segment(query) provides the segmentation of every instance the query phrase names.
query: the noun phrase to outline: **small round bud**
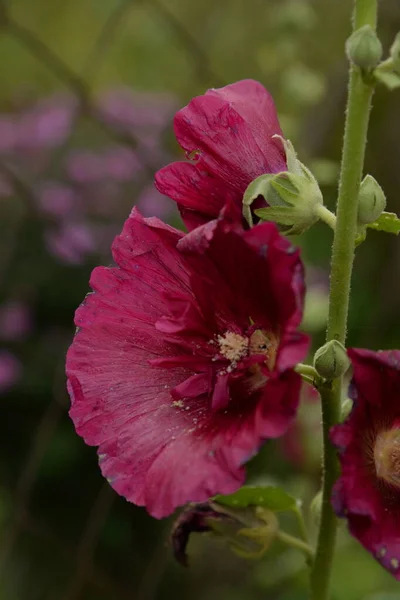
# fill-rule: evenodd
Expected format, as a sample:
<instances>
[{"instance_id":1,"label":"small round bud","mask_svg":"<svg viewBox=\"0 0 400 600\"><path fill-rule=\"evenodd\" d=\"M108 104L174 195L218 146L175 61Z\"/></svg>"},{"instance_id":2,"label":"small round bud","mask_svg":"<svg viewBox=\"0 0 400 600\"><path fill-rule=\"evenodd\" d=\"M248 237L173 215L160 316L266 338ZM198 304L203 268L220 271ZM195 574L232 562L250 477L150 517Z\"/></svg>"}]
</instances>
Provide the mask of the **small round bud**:
<instances>
[{"instance_id":1,"label":"small round bud","mask_svg":"<svg viewBox=\"0 0 400 600\"><path fill-rule=\"evenodd\" d=\"M375 32L370 25L365 25L353 33L348 39L346 43L346 49L347 55L350 61L357 66L363 69L368 70L374 69L382 58L383 49L380 41Z\"/></svg>"},{"instance_id":2,"label":"small round bud","mask_svg":"<svg viewBox=\"0 0 400 600\"><path fill-rule=\"evenodd\" d=\"M346 350L342 344L336 340L332 340L317 350L314 357L314 367L320 376L328 380L332 380L341 376L346 372L350 365L350 361L347 355Z\"/></svg>"},{"instance_id":3,"label":"small round bud","mask_svg":"<svg viewBox=\"0 0 400 600\"><path fill-rule=\"evenodd\" d=\"M386 206L386 198L384 192L378 183L371 175L367 175L362 182L360 186L358 204L358 225L366 225L374 222L383 212Z\"/></svg>"},{"instance_id":4,"label":"small round bud","mask_svg":"<svg viewBox=\"0 0 400 600\"><path fill-rule=\"evenodd\" d=\"M319 525L321 516L322 508L322 499L323 497L322 490L320 490L313 499L310 505L310 515L314 523L318 528Z\"/></svg>"}]
</instances>

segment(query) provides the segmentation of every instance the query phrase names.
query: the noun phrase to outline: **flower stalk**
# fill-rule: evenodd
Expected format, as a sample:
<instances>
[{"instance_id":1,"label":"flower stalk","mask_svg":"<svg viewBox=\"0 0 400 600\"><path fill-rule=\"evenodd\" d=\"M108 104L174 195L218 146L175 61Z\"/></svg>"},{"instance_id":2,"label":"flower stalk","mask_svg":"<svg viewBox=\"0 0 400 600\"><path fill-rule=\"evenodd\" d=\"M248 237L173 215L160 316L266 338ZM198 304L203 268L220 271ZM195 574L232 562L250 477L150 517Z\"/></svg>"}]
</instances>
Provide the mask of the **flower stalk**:
<instances>
[{"instance_id":1,"label":"flower stalk","mask_svg":"<svg viewBox=\"0 0 400 600\"><path fill-rule=\"evenodd\" d=\"M373 87L365 82L360 68L354 65L350 66L350 75L340 179L333 247L332 251L327 341L336 340L345 345L351 280L357 229L358 191L362 175ZM330 442L329 435L330 428L340 420L342 377L320 387L323 419L323 494L321 520L315 558L311 574L311 600L327 600L329 592L329 585L336 535L336 519L331 506L332 487L338 476L338 463L335 450ZM369 24L375 31L377 19L377 0L355 0L353 18L353 31Z\"/></svg>"},{"instance_id":2,"label":"flower stalk","mask_svg":"<svg viewBox=\"0 0 400 600\"><path fill-rule=\"evenodd\" d=\"M321 204L316 209L318 217L324 222L332 229L334 230L336 226L336 216L328 209L322 204Z\"/></svg>"},{"instance_id":3,"label":"flower stalk","mask_svg":"<svg viewBox=\"0 0 400 600\"><path fill-rule=\"evenodd\" d=\"M288 546L299 550L305 554L310 561L313 559L313 551L311 547L305 542L283 531L279 531L276 535L276 539L280 540L280 541Z\"/></svg>"}]
</instances>

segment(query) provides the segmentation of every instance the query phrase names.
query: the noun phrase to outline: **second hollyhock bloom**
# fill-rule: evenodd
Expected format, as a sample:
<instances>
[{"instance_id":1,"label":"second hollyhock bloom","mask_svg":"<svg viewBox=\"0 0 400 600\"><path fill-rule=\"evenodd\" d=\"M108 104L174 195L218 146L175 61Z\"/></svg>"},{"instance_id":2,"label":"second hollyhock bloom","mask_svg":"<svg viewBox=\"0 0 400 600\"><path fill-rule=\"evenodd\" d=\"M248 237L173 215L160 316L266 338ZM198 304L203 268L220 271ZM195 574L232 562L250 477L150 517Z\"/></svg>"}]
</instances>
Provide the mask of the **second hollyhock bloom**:
<instances>
[{"instance_id":1,"label":"second hollyhock bloom","mask_svg":"<svg viewBox=\"0 0 400 600\"><path fill-rule=\"evenodd\" d=\"M191 162L174 162L156 173L156 185L159 191L177 202L186 226L190 230L218 216L225 204L232 203L237 207L237 213L240 220L243 195L248 185L260 175L288 170L282 141L273 136L283 136L272 97L261 84L253 80L243 80L219 89L210 89L203 95L195 98L175 115L174 126L176 138Z\"/></svg>"},{"instance_id":2,"label":"second hollyhock bloom","mask_svg":"<svg viewBox=\"0 0 400 600\"><path fill-rule=\"evenodd\" d=\"M339 448L342 473L334 489L333 505L338 515L347 518L350 531L373 556L400 581L400 351L388 351L376 352L360 349L350 349L348 353L352 362L354 374L350 392L354 402L353 409L345 422L334 427L331 434L334 444Z\"/></svg>"},{"instance_id":3,"label":"second hollyhock bloom","mask_svg":"<svg viewBox=\"0 0 400 600\"><path fill-rule=\"evenodd\" d=\"M95 268L90 281L94 294L88 295L76 314L77 333L67 356L67 375L72 404L70 413L77 431L88 444L98 446L101 470L116 491L134 503L145 506L152 515L162 518L189 501L202 502L218 493L231 493L243 484L245 477L243 464L253 456L266 439L281 436L293 420L298 404L301 379L292 369L307 353L308 339L297 331L302 315L304 287L302 266L298 252L278 233L274 224L265 224L248 231L219 219L211 222L189 237L153 218L144 219L134 210L112 248L117 268Z\"/></svg>"}]
</instances>

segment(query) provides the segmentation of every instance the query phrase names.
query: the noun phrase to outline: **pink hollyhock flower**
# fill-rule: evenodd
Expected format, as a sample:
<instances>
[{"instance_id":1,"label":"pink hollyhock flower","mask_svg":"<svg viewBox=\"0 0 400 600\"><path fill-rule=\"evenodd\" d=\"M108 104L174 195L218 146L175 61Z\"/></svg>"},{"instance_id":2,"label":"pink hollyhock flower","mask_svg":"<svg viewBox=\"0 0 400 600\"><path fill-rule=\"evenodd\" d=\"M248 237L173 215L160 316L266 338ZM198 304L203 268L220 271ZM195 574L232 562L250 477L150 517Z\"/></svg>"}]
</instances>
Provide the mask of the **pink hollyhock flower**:
<instances>
[{"instance_id":1,"label":"pink hollyhock flower","mask_svg":"<svg viewBox=\"0 0 400 600\"><path fill-rule=\"evenodd\" d=\"M9 390L19 379L21 375L22 369L21 364L13 354L4 349L0 349L0 394L1 394Z\"/></svg>"},{"instance_id":2,"label":"pink hollyhock flower","mask_svg":"<svg viewBox=\"0 0 400 600\"><path fill-rule=\"evenodd\" d=\"M388 351L376 352L360 349L350 349L348 353L351 359L354 371L353 380L350 390L354 401L353 409L346 421L334 427L331 434L333 443L339 448L342 473L334 488L333 505L337 515L347 518L350 531L373 556L400 581L400 406L399 401L400 379L400 351Z\"/></svg>"},{"instance_id":3,"label":"pink hollyhock flower","mask_svg":"<svg viewBox=\"0 0 400 600\"><path fill-rule=\"evenodd\" d=\"M227 201L235 202L241 215L242 198L247 186L261 174L282 172L287 169L284 149L281 141L272 136L282 135L272 97L260 83L252 80L244 80L219 89L208 90L206 94L195 98L175 115L174 126L176 138L192 162L175 162L158 171L155 181L157 189L177 202L184 221L189 230L216 217Z\"/></svg>"},{"instance_id":4,"label":"pink hollyhock flower","mask_svg":"<svg viewBox=\"0 0 400 600\"><path fill-rule=\"evenodd\" d=\"M135 209L112 246L116 268L96 267L90 279L94 294L88 295L76 314L75 322L79 330L67 355L67 377L72 403L70 414L77 431L89 445L98 445L101 470L116 491L135 504L144 505L153 516L160 518L189 501L201 502L218 493L231 493L242 485L245 477L243 464L253 456L266 439L282 436L296 414L301 382L299 375L291 368L307 354L308 338L296 331L301 320L303 303L303 272L299 254L278 232L273 224L265 224L248 231L219 219L208 224L195 236L187 236L153 217L145 219ZM185 240L184 252L176 247Z\"/></svg>"}]
</instances>

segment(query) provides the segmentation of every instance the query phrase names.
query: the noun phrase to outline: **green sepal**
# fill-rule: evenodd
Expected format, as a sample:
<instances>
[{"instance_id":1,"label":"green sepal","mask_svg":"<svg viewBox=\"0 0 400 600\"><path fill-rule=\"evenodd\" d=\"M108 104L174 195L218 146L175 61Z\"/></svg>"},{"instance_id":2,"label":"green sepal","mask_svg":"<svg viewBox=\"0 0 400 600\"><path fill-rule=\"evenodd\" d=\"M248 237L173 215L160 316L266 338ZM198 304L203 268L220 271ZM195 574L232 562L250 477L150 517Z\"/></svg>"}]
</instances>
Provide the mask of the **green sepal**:
<instances>
[{"instance_id":1,"label":"green sepal","mask_svg":"<svg viewBox=\"0 0 400 600\"><path fill-rule=\"evenodd\" d=\"M259 196L266 197L269 186L269 182L273 175L274 174L265 174L258 177L250 183L245 192L243 198L243 215L251 227L253 224L253 220L251 211L250 206Z\"/></svg>"},{"instance_id":2,"label":"green sepal","mask_svg":"<svg viewBox=\"0 0 400 600\"><path fill-rule=\"evenodd\" d=\"M256 200L258 196L263 196L264 198L268 191L269 187L269 182L275 174L263 174L251 182L247 188L244 194L243 199L243 205L249 206Z\"/></svg>"},{"instance_id":3,"label":"green sepal","mask_svg":"<svg viewBox=\"0 0 400 600\"><path fill-rule=\"evenodd\" d=\"M396 35L389 52L391 58L393 62L394 68L396 71L400 72L400 33L399 31Z\"/></svg>"},{"instance_id":4,"label":"green sepal","mask_svg":"<svg viewBox=\"0 0 400 600\"><path fill-rule=\"evenodd\" d=\"M287 226L293 226L293 210L289 207L268 207L266 208L258 209L253 212L261 219L265 221L277 222L282 225Z\"/></svg>"},{"instance_id":5,"label":"green sepal","mask_svg":"<svg viewBox=\"0 0 400 600\"><path fill-rule=\"evenodd\" d=\"M219 495L214 498L215 501L223 505L236 508L245 508L251 506L257 506L269 509L274 512L293 511L297 511L297 502L295 498L280 488L275 486L269 486L265 487L259 486L244 486L233 494L227 495Z\"/></svg>"},{"instance_id":6,"label":"green sepal","mask_svg":"<svg viewBox=\"0 0 400 600\"><path fill-rule=\"evenodd\" d=\"M395 90L400 88L400 74L399 74L391 69L387 69L382 66L382 68L378 67L373 73L375 80L382 84L391 91Z\"/></svg>"}]
</instances>

